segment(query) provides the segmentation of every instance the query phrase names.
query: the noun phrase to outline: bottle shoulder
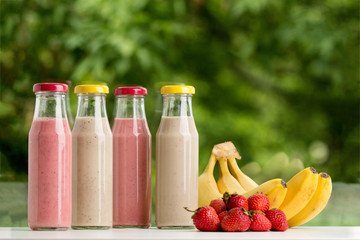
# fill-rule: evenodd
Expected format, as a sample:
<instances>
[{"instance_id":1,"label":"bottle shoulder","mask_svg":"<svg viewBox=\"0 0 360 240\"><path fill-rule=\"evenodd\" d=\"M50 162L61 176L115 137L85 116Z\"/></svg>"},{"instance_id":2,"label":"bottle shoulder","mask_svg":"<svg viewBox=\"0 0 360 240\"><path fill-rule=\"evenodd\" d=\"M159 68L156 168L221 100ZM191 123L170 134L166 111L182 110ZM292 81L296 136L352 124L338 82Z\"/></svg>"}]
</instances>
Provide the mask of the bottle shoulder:
<instances>
[{"instance_id":1,"label":"bottle shoulder","mask_svg":"<svg viewBox=\"0 0 360 240\"><path fill-rule=\"evenodd\" d=\"M81 133L83 134L87 133L91 134L96 133L100 133L112 135L110 125L107 118L87 117L76 117L72 132L74 133L72 134L77 134Z\"/></svg>"},{"instance_id":2,"label":"bottle shoulder","mask_svg":"<svg viewBox=\"0 0 360 240\"><path fill-rule=\"evenodd\" d=\"M39 118L34 118L31 127L29 131L29 135L38 134L48 134L67 135L71 135L71 131L70 126L67 119L65 118L52 118L43 117Z\"/></svg>"},{"instance_id":3,"label":"bottle shoulder","mask_svg":"<svg viewBox=\"0 0 360 240\"><path fill-rule=\"evenodd\" d=\"M187 133L197 135L197 131L194 119L193 117L187 117L189 116L181 117L164 117L164 115L161 119L160 125L157 134L166 133L180 133L184 134Z\"/></svg>"}]
</instances>

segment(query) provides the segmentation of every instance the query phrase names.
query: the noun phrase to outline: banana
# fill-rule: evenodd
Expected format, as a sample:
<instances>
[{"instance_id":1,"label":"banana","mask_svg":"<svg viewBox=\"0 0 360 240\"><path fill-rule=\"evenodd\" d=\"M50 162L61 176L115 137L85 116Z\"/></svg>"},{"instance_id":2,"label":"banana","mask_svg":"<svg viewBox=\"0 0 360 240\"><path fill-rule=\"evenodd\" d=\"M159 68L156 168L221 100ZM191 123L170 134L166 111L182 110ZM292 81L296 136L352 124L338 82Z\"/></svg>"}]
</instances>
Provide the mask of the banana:
<instances>
[{"instance_id":1,"label":"banana","mask_svg":"<svg viewBox=\"0 0 360 240\"><path fill-rule=\"evenodd\" d=\"M318 175L315 169L310 167L301 171L294 176L290 180L287 184L287 193L285 198L279 209L283 211L288 219L290 219L300 212L309 202L313 196L316 190L318 182Z\"/></svg>"},{"instance_id":2,"label":"banana","mask_svg":"<svg viewBox=\"0 0 360 240\"><path fill-rule=\"evenodd\" d=\"M297 214L295 216L288 220L288 224L290 228L296 226L301 225L309 221L319 214L325 207L331 195L332 189L332 184L331 177L326 173L323 172L319 174L317 188L313 196L306 206Z\"/></svg>"},{"instance_id":3,"label":"banana","mask_svg":"<svg viewBox=\"0 0 360 240\"><path fill-rule=\"evenodd\" d=\"M222 195L219 191L217 187L215 179L213 175L214 168L216 163L216 159L214 155L212 153L209 160L209 161L203 173L199 176L198 181L198 207L201 207L208 206L212 200L217 199L222 197Z\"/></svg>"},{"instance_id":4,"label":"banana","mask_svg":"<svg viewBox=\"0 0 360 240\"><path fill-rule=\"evenodd\" d=\"M218 159L220 170L220 175L217 184L219 190L222 195L226 192L230 194L236 193L239 194L245 193L245 191L241 186L237 180L231 175L229 170L228 168L227 159L225 158L222 158Z\"/></svg>"},{"instance_id":5,"label":"banana","mask_svg":"<svg viewBox=\"0 0 360 240\"><path fill-rule=\"evenodd\" d=\"M247 192L243 194L241 194L247 198L248 198L253 195L258 193L262 193L268 196L270 202L270 206L269 209L278 208L282 203L285 198L287 191L287 186L285 181L281 179L272 179Z\"/></svg>"},{"instance_id":6,"label":"banana","mask_svg":"<svg viewBox=\"0 0 360 240\"><path fill-rule=\"evenodd\" d=\"M236 179L240 184L246 192L251 190L257 187L259 185L255 182L249 177L241 171L236 162L236 158L234 157L232 157L228 159L231 172Z\"/></svg>"}]
</instances>

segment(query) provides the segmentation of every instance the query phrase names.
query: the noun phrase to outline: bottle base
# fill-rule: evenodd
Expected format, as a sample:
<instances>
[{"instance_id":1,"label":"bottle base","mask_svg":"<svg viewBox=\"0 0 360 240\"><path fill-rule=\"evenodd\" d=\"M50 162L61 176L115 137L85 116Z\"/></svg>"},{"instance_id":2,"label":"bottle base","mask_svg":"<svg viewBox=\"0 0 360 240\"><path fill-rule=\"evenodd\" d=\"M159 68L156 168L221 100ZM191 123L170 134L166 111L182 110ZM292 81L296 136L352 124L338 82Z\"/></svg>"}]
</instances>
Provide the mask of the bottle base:
<instances>
[{"instance_id":1,"label":"bottle base","mask_svg":"<svg viewBox=\"0 0 360 240\"><path fill-rule=\"evenodd\" d=\"M36 231L65 231L69 229L68 227L31 227L31 230Z\"/></svg>"},{"instance_id":2,"label":"bottle base","mask_svg":"<svg viewBox=\"0 0 360 240\"><path fill-rule=\"evenodd\" d=\"M194 226L157 226L158 229L194 229Z\"/></svg>"},{"instance_id":3,"label":"bottle base","mask_svg":"<svg viewBox=\"0 0 360 240\"><path fill-rule=\"evenodd\" d=\"M138 228L145 229L150 228L150 225L114 225L113 228Z\"/></svg>"},{"instance_id":4,"label":"bottle base","mask_svg":"<svg viewBox=\"0 0 360 240\"><path fill-rule=\"evenodd\" d=\"M110 229L110 226L71 226L72 229L77 230L106 230Z\"/></svg>"}]
</instances>

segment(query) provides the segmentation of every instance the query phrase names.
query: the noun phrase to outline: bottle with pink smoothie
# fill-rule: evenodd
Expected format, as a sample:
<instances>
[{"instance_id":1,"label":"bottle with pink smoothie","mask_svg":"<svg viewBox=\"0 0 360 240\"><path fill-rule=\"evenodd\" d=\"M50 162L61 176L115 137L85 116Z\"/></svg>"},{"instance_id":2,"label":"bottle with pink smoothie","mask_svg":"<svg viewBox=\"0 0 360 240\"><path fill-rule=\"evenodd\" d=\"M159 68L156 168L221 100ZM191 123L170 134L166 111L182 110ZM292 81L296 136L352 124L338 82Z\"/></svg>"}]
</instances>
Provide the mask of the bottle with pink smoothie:
<instances>
[{"instance_id":1,"label":"bottle with pink smoothie","mask_svg":"<svg viewBox=\"0 0 360 240\"><path fill-rule=\"evenodd\" d=\"M113 226L117 228L149 228L151 224L151 136L146 119L144 104L144 98L147 93L146 88L138 87L119 87L114 90L114 95L116 96L113 129L112 128L113 138L113 145L114 149L113 154L114 167L113 176L113 195Z\"/></svg>"},{"instance_id":2,"label":"bottle with pink smoothie","mask_svg":"<svg viewBox=\"0 0 360 240\"><path fill-rule=\"evenodd\" d=\"M34 117L29 134L28 159L28 224L32 230L67 230L71 224L71 213L72 209L71 200L71 177L72 139L71 132L66 113L66 105L65 100L68 89L68 85L64 84L50 83L40 83L34 85L33 90L36 95L36 101Z\"/></svg>"},{"instance_id":3,"label":"bottle with pink smoothie","mask_svg":"<svg viewBox=\"0 0 360 240\"><path fill-rule=\"evenodd\" d=\"M72 199L73 203L72 220L72 229L108 229L112 226L113 200L113 160L112 135L106 112L105 101L105 97L109 90L107 86L103 85L77 85L74 90L78 97L78 105L76 118L72 133L73 139L73 185Z\"/></svg>"},{"instance_id":4,"label":"bottle with pink smoothie","mask_svg":"<svg viewBox=\"0 0 360 240\"><path fill-rule=\"evenodd\" d=\"M192 95L196 92L193 86L165 86L160 89L163 96L163 112L159 128L156 137L156 224L158 228L193 228L191 213L185 210L184 207L191 209L197 209L198 201L198 185L197 181L198 177L198 136L192 112Z\"/></svg>"}]
</instances>

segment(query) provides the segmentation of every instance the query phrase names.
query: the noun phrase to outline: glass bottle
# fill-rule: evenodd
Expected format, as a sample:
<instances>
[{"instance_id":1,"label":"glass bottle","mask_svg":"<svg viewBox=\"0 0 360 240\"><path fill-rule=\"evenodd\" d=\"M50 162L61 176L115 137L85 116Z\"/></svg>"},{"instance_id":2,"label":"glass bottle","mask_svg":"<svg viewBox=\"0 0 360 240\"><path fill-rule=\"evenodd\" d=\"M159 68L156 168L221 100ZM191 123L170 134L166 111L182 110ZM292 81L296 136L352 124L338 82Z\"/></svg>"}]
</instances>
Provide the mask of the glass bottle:
<instances>
[{"instance_id":1,"label":"glass bottle","mask_svg":"<svg viewBox=\"0 0 360 240\"><path fill-rule=\"evenodd\" d=\"M193 226L191 217L192 213L186 211L184 207L191 209L197 209L198 201L198 136L192 112L192 95L196 92L193 86L165 86L160 90L163 97L163 111L161 121L156 137L156 224L158 228L192 228Z\"/></svg>"},{"instance_id":2,"label":"glass bottle","mask_svg":"<svg viewBox=\"0 0 360 240\"><path fill-rule=\"evenodd\" d=\"M113 155L114 163L113 182L114 180L113 217L113 226L119 228L149 228L151 224L151 202L152 198L151 189L151 134L148 127L145 112L144 99L147 94L146 88L138 87L120 87L113 90L116 97L115 104L115 115L112 133L113 133L114 154Z\"/></svg>"},{"instance_id":3,"label":"glass bottle","mask_svg":"<svg viewBox=\"0 0 360 240\"><path fill-rule=\"evenodd\" d=\"M50 83L38 83L33 86L33 90L36 95L36 102L34 116L31 128L29 134L28 159L28 224L32 230L67 230L71 224L71 171L72 143L71 132L67 117L65 100L68 89L68 85L64 84Z\"/></svg>"},{"instance_id":4,"label":"glass bottle","mask_svg":"<svg viewBox=\"0 0 360 240\"><path fill-rule=\"evenodd\" d=\"M113 155L112 148L112 135L106 112L105 103L105 97L109 90L107 86L103 85L77 85L74 90L78 97L78 105L76 118L72 133L73 135L73 191L72 198L73 202L72 229L109 229L112 225L112 214L113 198L112 193L113 187L112 182L113 164L112 159Z\"/></svg>"}]
</instances>

